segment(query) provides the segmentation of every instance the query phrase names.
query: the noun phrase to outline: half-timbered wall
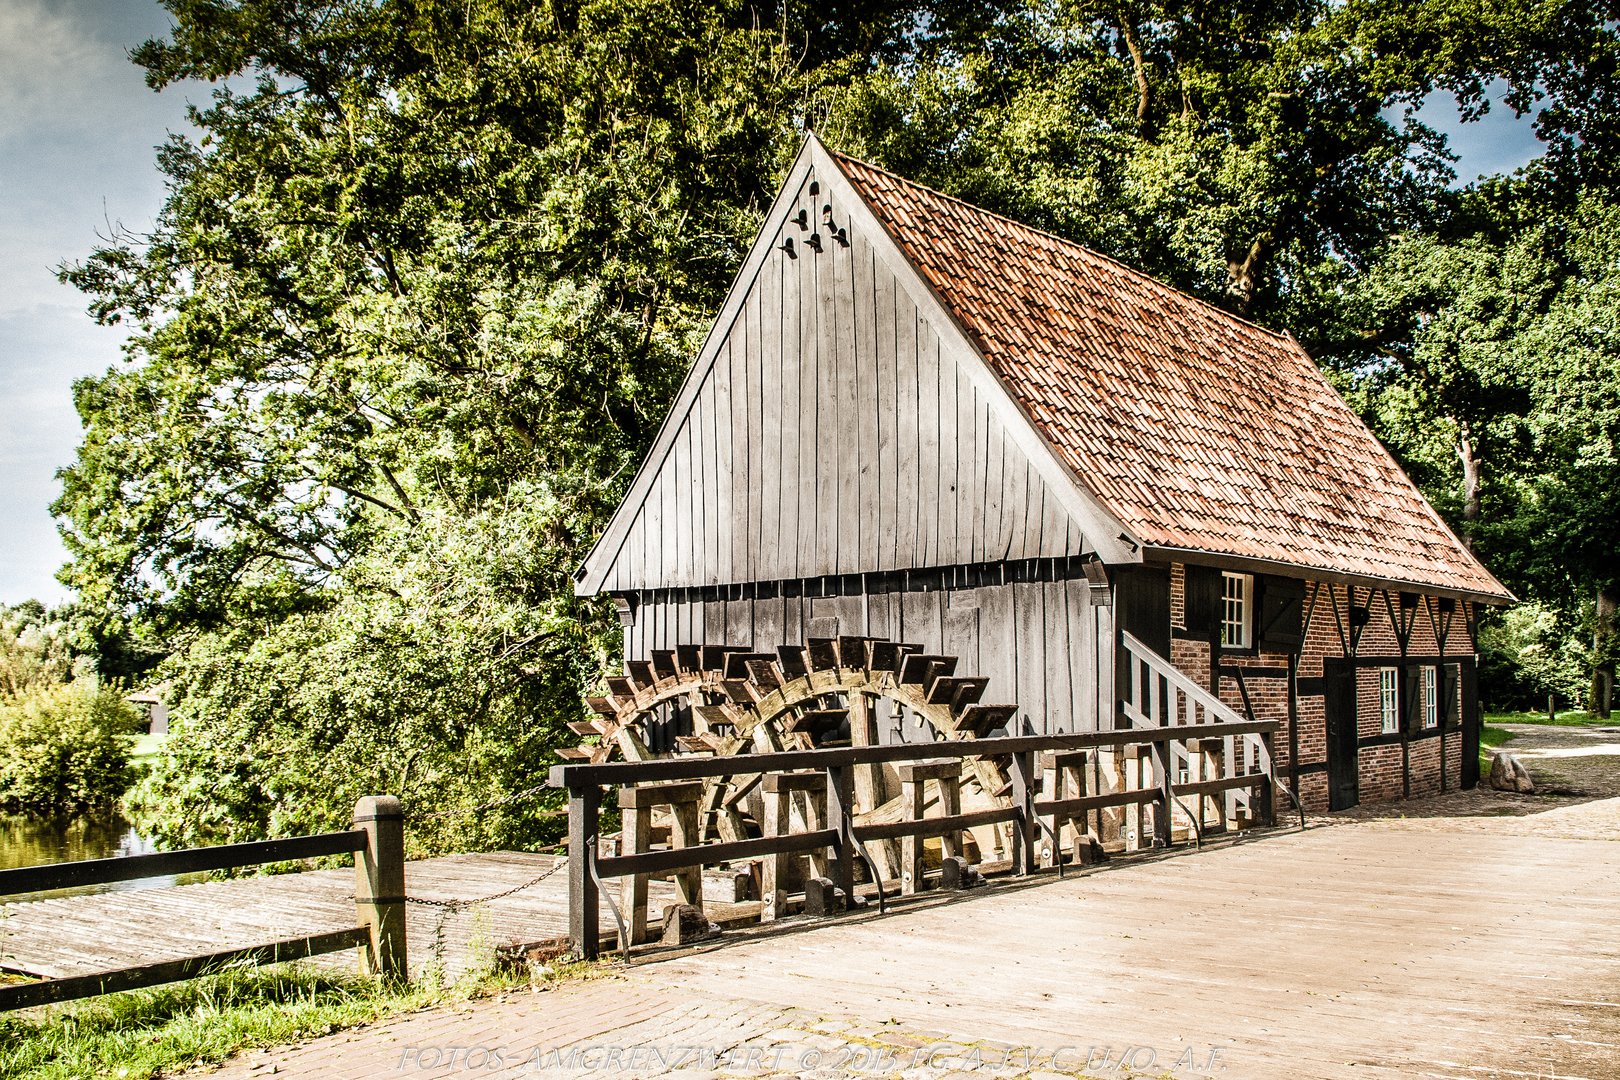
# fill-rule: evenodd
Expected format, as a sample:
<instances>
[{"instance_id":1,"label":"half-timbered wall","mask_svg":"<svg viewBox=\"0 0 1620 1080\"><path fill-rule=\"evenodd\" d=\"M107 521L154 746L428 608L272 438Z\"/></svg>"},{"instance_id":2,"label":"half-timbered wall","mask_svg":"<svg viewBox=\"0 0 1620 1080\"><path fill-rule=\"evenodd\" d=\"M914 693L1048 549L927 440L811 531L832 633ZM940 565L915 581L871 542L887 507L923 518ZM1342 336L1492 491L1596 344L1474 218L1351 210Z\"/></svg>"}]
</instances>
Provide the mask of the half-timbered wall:
<instances>
[{"instance_id":1,"label":"half-timbered wall","mask_svg":"<svg viewBox=\"0 0 1620 1080\"><path fill-rule=\"evenodd\" d=\"M1357 790L1361 800L1371 802L1454 790L1471 780L1465 765L1465 725L1475 723L1475 647L1470 604L1417 594L1395 591L1315 581L1305 581L1298 649L1256 648L1240 651L1224 650L1208 635L1186 629L1186 568L1178 564L1171 573L1172 659L1176 666L1208 687L1235 709L1286 724L1274 749L1281 774L1292 778L1307 809L1329 808L1329 739L1326 692L1330 665L1348 671L1353 716ZM1400 730L1391 734L1382 730L1379 696L1379 668L1392 667L1398 671ZM1437 667L1440 723L1430 730L1417 723L1419 673L1424 666ZM1211 658L1215 656L1219 672L1211 672Z\"/></svg>"},{"instance_id":2,"label":"half-timbered wall","mask_svg":"<svg viewBox=\"0 0 1620 1080\"><path fill-rule=\"evenodd\" d=\"M675 436L661 459L649 462L652 482L617 550L601 589L608 592L783 580L1069 555L1090 549L1006 427L1006 395L971 378L942 348L945 318L930 295L915 295L874 244L868 217L835 205L826 223L827 194L810 195L811 173L791 206L779 234L794 250L772 249L752 281L737 284L747 292L707 371L693 371L698 384L684 415L671 416Z\"/></svg>"},{"instance_id":3,"label":"half-timbered wall","mask_svg":"<svg viewBox=\"0 0 1620 1080\"><path fill-rule=\"evenodd\" d=\"M1096 729L1098 715L1112 715L1113 695L1098 702L1099 658L1096 640L1112 641L1112 610L1091 605L1087 580L1060 561L1034 564L969 567L943 572L904 574L888 580L789 582L789 588L745 586L706 590L657 590L643 594L624 633L626 658L649 658L652 650L692 643L724 644L769 652L780 644L803 644L808 638L855 634L919 643L925 651L959 657L958 675L988 677L984 701L1019 705L1018 733L1041 733ZM1112 688L1111 668L1103 670L1101 685Z\"/></svg>"}]
</instances>

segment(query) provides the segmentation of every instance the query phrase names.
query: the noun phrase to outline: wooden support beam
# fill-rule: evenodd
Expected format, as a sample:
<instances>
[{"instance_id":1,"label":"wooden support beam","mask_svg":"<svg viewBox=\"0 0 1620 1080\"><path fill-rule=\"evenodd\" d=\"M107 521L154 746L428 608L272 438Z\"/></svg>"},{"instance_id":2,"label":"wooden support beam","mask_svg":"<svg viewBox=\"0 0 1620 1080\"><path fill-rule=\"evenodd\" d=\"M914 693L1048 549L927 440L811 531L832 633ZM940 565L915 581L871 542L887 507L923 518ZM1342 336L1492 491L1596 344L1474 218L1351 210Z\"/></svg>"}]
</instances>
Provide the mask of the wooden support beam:
<instances>
[{"instance_id":1,"label":"wooden support beam","mask_svg":"<svg viewBox=\"0 0 1620 1080\"><path fill-rule=\"evenodd\" d=\"M1025 751L1011 755L1009 772L1012 786L1011 795L1013 807L1019 813L1013 822L1012 859L1015 873L1022 876L1032 873L1036 867L1035 856L1035 834L1037 827L1035 816L1035 751Z\"/></svg>"},{"instance_id":2,"label":"wooden support beam","mask_svg":"<svg viewBox=\"0 0 1620 1080\"><path fill-rule=\"evenodd\" d=\"M368 948L362 952L362 972L396 982L408 981L405 904L404 815L399 799L394 796L365 796L356 803L353 816L354 829L365 834L366 845L355 853L355 900L357 921L368 928Z\"/></svg>"},{"instance_id":3,"label":"wooden support beam","mask_svg":"<svg viewBox=\"0 0 1620 1080\"><path fill-rule=\"evenodd\" d=\"M601 791L595 784L587 783L569 788L568 811L569 890L569 936L573 953L583 960L596 959L599 946L599 899L597 886L589 865L595 861L595 846L598 841L599 816Z\"/></svg>"},{"instance_id":4,"label":"wooden support beam","mask_svg":"<svg viewBox=\"0 0 1620 1080\"><path fill-rule=\"evenodd\" d=\"M835 765L827 769L827 796L826 809L828 827L837 834L838 840L834 848L836 856L829 875L835 886L842 891L845 903L854 907L854 866L855 858L853 769L848 765Z\"/></svg>"}]
</instances>

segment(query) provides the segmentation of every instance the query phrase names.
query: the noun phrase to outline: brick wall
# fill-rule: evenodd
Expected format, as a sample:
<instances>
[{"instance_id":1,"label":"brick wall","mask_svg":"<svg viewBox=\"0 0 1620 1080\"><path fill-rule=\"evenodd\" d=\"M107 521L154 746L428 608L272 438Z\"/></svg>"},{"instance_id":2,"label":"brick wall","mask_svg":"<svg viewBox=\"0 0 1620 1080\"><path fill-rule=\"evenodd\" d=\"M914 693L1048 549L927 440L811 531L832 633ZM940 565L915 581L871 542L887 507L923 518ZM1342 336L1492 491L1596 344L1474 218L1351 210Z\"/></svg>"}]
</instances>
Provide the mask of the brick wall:
<instances>
[{"instance_id":1,"label":"brick wall","mask_svg":"<svg viewBox=\"0 0 1620 1080\"><path fill-rule=\"evenodd\" d=\"M1420 797L1460 786L1462 763L1460 731L1447 732L1443 769L1439 736L1388 739L1382 732L1377 661L1386 658L1390 667L1401 665L1401 650L1397 626L1408 626L1407 656L1440 655L1440 637L1445 637L1444 655L1472 660L1474 652L1461 602L1450 615L1441 611L1438 597L1418 596L1416 608L1401 608L1398 595L1367 588L1308 582L1304 610L1304 640L1296 661L1296 676L1306 683L1296 700L1297 731L1290 731L1289 681L1269 674L1289 667L1289 654L1262 649L1251 653L1220 652L1219 664L1229 671L1211 684L1211 655L1217 650L1209 640L1185 634L1185 568L1177 563L1171 573L1172 662L1187 675L1216 692L1222 701L1241 713L1245 711L1242 690L1231 669L1242 669L1251 707L1256 718L1283 722L1274 749L1280 776L1290 774L1290 743L1297 741L1300 768L1299 793L1308 810L1324 811L1329 805L1325 700L1319 688L1326 658L1347 657L1351 638L1355 639L1354 654L1367 664L1355 669L1360 801L1379 802L1406 796ZM1351 607L1366 607L1369 618L1357 637L1351 624ZM1452 723L1461 718L1461 693L1451 707ZM1286 796L1279 793L1278 813L1286 813Z\"/></svg>"}]
</instances>

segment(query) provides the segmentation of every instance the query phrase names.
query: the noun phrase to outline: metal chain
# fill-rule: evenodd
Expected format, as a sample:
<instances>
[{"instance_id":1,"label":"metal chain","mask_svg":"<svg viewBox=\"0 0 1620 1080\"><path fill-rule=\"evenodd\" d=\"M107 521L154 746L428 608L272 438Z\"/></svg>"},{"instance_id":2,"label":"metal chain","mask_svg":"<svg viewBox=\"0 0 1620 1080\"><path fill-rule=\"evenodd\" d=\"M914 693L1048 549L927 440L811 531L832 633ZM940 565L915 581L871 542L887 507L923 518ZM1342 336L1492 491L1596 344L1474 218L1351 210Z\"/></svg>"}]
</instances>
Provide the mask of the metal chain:
<instances>
[{"instance_id":1,"label":"metal chain","mask_svg":"<svg viewBox=\"0 0 1620 1080\"><path fill-rule=\"evenodd\" d=\"M434 929L431 954L436 962L442 961L445 945L445 932L448 921L452 916L468 908L498 900L510 896L539 884L568 865L567 857L557 857L552 866L542 873L531 879L501 892L477 899L454 899L444 900L407 896L404 902L440 910Z\"/></svg>"},{"instance_id":2,"label":"metal chain","mask_svg":"<svg viewBox=\"0 0 1620 1080\"><path fill-rule=\"evenodd\" d=\"M528 799L551 789L549 784L542 783L486 802L467 807L461 807L429 812L407 814L407 821L425 821L464 816L468 816ZM566 816L566 810L544 812L541 816L546 817Z\"/></svg>"},{"instance_id":3,"label":"metal chain","mask_svg":"<svg viewBox=\"0 0 1620 1080\"><path fill-rule=\"evenodd\" d=\"M475 899L438 899L410 896L405 897L405 903L431 907L444 908L454 912L478 905L492 902L518 893L537 885L567 866L568 860L564 857L558 857L552 866L534 878L495 894Z\"/></svg>"}]
</instances>

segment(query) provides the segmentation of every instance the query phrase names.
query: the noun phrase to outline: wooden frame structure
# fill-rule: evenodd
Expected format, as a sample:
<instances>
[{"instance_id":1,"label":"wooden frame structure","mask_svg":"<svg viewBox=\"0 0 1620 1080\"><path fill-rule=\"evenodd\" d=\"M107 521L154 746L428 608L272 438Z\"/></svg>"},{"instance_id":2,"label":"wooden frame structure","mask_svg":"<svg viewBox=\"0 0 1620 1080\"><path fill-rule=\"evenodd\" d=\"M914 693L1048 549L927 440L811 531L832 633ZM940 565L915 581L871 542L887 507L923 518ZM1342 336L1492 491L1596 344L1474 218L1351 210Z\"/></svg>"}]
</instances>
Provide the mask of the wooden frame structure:
<instances>
[{"instance_id":1,"label":"wooden frame structure","mask_svg":"<svg viewBox=\"0 0 1620 1080\"><path fill-rule=\"evenodd\" d=\"M357 925L297 938L84 975L0 986L0 1012L197 978L244 964L265 965L358 948L363 972L397 980L407 978L406 951L403 816L398 799L391 796L364 797L356 806L352 830L158 853L0 870L0 897L337 855L355 856Z\"/></svg>"},{"instance_id":2,"label":"wooden frame structure","mask_svg":"<svg viewBox=\"0 0 1620 1080\"><path fill-rule=\"evenodd\" d=\"M1113 731L944 741L921 746L903 744L793 751L735 757L689 755L651 760L560 765L552 769L549 783L568 792L570 941L578 956L595 958L600 947L599 901L604 882L755 859L772 860L813 851L830 877L812 877L806 891L829 899L808 905L828 913L856 903L856 863L876 867L863 853L864 844L884 840L944 837L987 826L1011 826L1011 872L1026 876L1038 870L1037 843L1043 830L1054 837L1063 824L1121 806L1144 815L1153 846L1169 846L1179 800L1251 791L1254 825L1271 825L1272 788L1276 783L1270 745L1280 725L1275 722L1215 721ZM825 812L801 832L784 831L780 823L758 838L691 844L692 829L683 830L672 847L610 856L598 855L603 788L619 789L621 805L638 806L669 797L668 789L745 772L776 778L775 789L813 786L824 796ZM853 808L854 772L859 767L887 764L937 766L942 760L962 764L970 759L1002 764L1010 780L1007 806L868 825L858 824ZM1042 799L1037 767L1039 754L1079 750L1128 755L1144 763L1134 788ZM1253 745L1254 772L1235 772L1236 756L1227 756L1226 774L1183 783L1167 765L1190 744L1230 741ZM635 906L623 919L633 928L646 927L645 893L629 889ZM785 912L784 898L772 896L769 919ZM621 929L621 945L637 944L637 929ZM880 904L884 903L885 881L869 882ZM689 889L684 899L701 907L701 891Z\"/></svg>"},{"instance_id":3,"label":"wooden frame structure","mask_svg":"<svg viewBox=\"0 0 1620 1080\"><path fill-rule=\"evenodd\" d=\"M1240 319L1096 253L835 152L807 137L622 504L576 573L576 592L613 596L624 631L625 674L613 677L574 761L806 748L796 727L775 747L750 746L732 713L771 712L775 686L749 666L822 643L862 638L914 643L920 656L951 657L987 700L1017 703L976 736L1058 734L1177 722L1132 681L1149 665L1180 707L1282 723L1280 797L1316 810L1448 790L1476 782L1475 626L1479 606L1513 599L1465 547L1293 338ZM1443 721L1386 736L1366 731L1356 666L1375 655L1411 674L1434 665ZM895 707L922 725L874 724L851 694L849 743L923 742L954 729L903 701ZM1107 755L1117 786L1144 769L1169 767L1189 780L1220 767L1226 745L1179 749L1169 764ZM1243 575L1234 635L1221 636L1221 573ZM625 732L624 712L663 708L639 744ZM674 683L725 650L737 658L733 670ZM788 710L753 727L818 722L787 700ZM870 771L856 774L856 804L871 813ZM808 746L846 741L840 730L812 734ZM719 821L721 839L741 839L737 821Z\"/></svg>"}]
</instances>

